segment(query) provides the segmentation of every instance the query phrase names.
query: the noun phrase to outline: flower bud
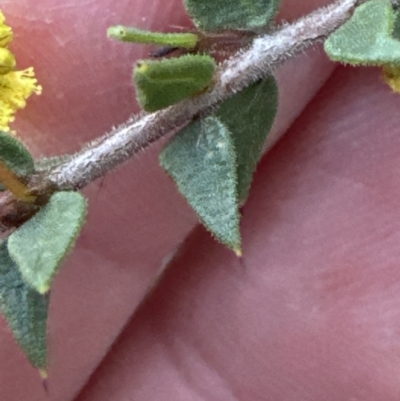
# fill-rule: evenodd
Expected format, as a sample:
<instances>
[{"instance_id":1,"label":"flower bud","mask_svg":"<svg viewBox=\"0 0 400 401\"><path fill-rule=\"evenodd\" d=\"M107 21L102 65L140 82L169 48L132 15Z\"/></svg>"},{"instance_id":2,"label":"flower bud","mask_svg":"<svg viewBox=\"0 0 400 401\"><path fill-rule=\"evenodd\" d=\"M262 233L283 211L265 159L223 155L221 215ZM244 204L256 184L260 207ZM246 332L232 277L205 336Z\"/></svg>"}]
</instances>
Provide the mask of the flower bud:
<instances>
[{"instance_id":1,"label":"flower bud","mask_svg":"<svg viewBox=\"0 0 400 401\"><path fill-rule=\"evenodd\" d=\"M14 69L16 65L16 60L14 56L8 49L0 47L0 75L3 75L8 73Z\"/></svg>"}]
</instances>

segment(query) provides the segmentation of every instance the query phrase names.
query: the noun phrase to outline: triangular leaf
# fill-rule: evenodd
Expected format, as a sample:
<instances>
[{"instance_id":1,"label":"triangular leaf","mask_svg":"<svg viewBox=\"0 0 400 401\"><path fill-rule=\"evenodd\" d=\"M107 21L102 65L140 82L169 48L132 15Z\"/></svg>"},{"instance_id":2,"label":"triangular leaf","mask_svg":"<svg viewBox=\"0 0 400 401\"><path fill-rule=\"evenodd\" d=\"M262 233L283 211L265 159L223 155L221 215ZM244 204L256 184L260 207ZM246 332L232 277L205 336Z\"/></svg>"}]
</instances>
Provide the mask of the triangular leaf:
<instances>
[{"instance_id":1,"label":"triangular leaf","mask_svg":"<svg viewBox=\"0 0 400 401\"><path fill-rule=\"evenodd\" d=\"M371 0L357 7L352 17L344 24L332 34L328 38L325 42L324 47L328 55L332 60L355 65L382 65L389 64L400 65L400 42L392 37L395 21L395 16L390 1L386 0Z\"/></svg>"},{"instance_id":2,"label":"triangular leaf","mask_svg":"<svg viewBox=\"0 0 400 401\"><path fill-rule=\"evenodd\" d=\"M29 175L34 172L34 161L31 155L25 146L18 140L14 137L0 130L0 162L4 163L4 165L19 177L24 177ZM0 183L0 191L5 190L4 186Z\"/></svg>"},{"instance_id":3,"label":"triangular leaf","mask_svg":"<svg viewBox=\"0 0 400 401\"><path fill-rule=\"evenodd\" d=\"M218 240L240 254L241 242L239 227L239 204L237 194L236 157L231 136L228 130L217 118L211 116L203 119L194 121L176 135L161 153L160 158L161 165L173 179L181 192L196 212L204 224Z\"/></svg>"},{"instance_id":4,"label":"triangular leaf","mask_svg":"<svg viewBox=\"0 0 400 401\"><path fill-rule=\"evenodd\" d=\"M168 59L156 60L144 60L139 62L134 69L134 80L136 88L137 99L141 107L146 111L152 112L169 106L189 97L199 93L211 84L216 65L214 59L207 55L184 55L184 56Z\"/></svg>"},{"instance_id":5,"label":"triangular leaf","mask_svg":"<svg viewBox=\"0 0 400 401\"><path fill-rule=\"evenodd\" d=\"M49 290L52 281L65 255L73 245L80 232L86 216L87 203L84 197L78 192L57 192L52 196L47 204L35 215L10 235L8 242L8 248L10 255L20 269L23 279L39 292L44 293Z\"/></svg>"},{"instance_id":6,"label":"triangular leaf","mask_svg":"<svg viewBox=\"0 0 400 401\"><path fill-rule=\"evenodd\" d=\"M230 131L234 142L234 146L236 150L237 158L238 195L240 203L245 201L248 195L254 171L261 156L266 139L274 121L277 110L278 102L278 87L275 78L271 76L261 81L259 81L228 99L222 104L217 112L217 116Z\"/></svg>"},{"instance_id":7,"label":"triangular leaf","mask_svg":"<svg viewBox=\"0 0 400 401\"><path fill-rule=\"evenodd\" d=\"M278 9L280 0L210 0L184 0L184 4L188 14L192 17L195 24L204 31L219 31L231 29L240 30L256 30L260 28L265 27L274 16Z\"/></svg>"},{"instance_id":8,"label":"triangular leaf","mask_svg":"<svg viewBox=\"0 0 400 401\"><path fill-rule=\"evenodd\" d=\"M396 11L395 14L395 20L392 35L393 38L397 40L400 40L400 12L398 11Z\"/></svg>"},{"instance_id":9,"label":"triangular leaf","mask_svg":"<svg viewBox=\"0 0 400 401\"><path fill-rule=\"evenodd\" d=\"M34 172L34 161L31 155L25 146L18 140L14 137L9 134L0 131L0 160L11 170L18 176L26 176Z\"/></svg>"},{"instance_id":10,"label":"triangular leaf","mask_svg":"<svg viewBox=\"0 0 400 401\"><path fill-rule=\"evenodd\" d=\"M40 294L29 287L23 280L21 274L16 265L9 255L6 241L0 241L0 308L6 319L18 343L31 363L31 364L40 369L45 369L46 365L46 325L48 310L48 297Z\"/></svg>"}]
</instances>

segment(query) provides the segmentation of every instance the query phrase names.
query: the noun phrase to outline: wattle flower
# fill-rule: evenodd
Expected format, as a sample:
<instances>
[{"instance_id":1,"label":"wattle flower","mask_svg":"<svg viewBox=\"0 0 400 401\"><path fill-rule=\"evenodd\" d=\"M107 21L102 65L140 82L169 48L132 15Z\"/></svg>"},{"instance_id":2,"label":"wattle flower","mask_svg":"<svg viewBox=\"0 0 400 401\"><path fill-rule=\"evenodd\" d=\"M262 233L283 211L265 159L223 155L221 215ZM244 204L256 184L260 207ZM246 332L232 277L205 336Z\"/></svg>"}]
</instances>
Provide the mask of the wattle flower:
<instances>
[{"instance_id":1,"label":"wattle flower","mask_svg":"<svg viewBox=\"0 0 400 401\"><path fill-rule=\"evenodd\" d=\"M38 94L42 93L42 88L38 83L35 77L33 67L22 70L15 70L16 62L14 56L8 47L13 38L12 28L5 24L5 17L0 10L0 131L10 132L9 124L14 121L16 110L26 107L26 101L33 93Z\"/></svg>"}]
</instances>

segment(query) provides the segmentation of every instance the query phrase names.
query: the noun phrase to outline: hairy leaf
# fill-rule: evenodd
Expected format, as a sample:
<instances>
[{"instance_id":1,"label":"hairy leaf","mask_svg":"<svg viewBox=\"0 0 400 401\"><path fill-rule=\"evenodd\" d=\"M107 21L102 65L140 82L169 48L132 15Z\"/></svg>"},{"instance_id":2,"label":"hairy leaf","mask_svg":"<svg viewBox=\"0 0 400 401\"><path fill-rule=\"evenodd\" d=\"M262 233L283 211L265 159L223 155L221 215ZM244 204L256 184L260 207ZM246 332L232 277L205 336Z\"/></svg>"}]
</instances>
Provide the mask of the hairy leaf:
<instances>
[{"instance_id":1,"label":"hairy leaf","mask_svg":"<svg viewBox=\"0 0 400 401\"><path fill-rule=\"evenodd\" d=\"M239 205L237 193L236 158L230 131L215 117L211 116L201 120L197 120L187 126L175 136L162 152L160 156L161 165L173 179L181 192L196 212L207 229L222 243L240 254L241 242L239 227Z\"/></svg>"},{"instance_id":2,"label":"hairy leaf","mask_svg":"<svg viewBox=\"0 0 400 401\"><path fill-rule=\"evenodd\" d=\"M256 83L228 99L220 106L217 115L231 133L236 151L237 159L238 195L240 203L245 201L248 195L253 175L260 157L268 134L274 121L277 110L278 102L278 88L275 78L271 76Z\"/></svg>"},{"instance_id":3,"label":"hairy leaf","mask_svg":"<svg viewBox=\"0 0 400 401\"><path fill-rule=\"evenodd\" d=\"M394 26L392 34L392 37L397 40L400 40L400 12L398 11L396 11L395 14L395 19Z\"/></svg>"},{"instance_id":4,"label":"hairy leaf","mask_svg":"<svg viewBox=\"0 0 400 401\"><path fill-rule=\"evenodd\" d=\"M4 132L0 131L0 161L4 163L4 165L18 176L21 177L28 176L34 172L34 161L31 155L25 146L21 142L11 135ZM0 190L4 190L4 186L0 184Z\"/></svg>"},{"instance_id":5,"label":"hairy leaf","mask_svg":"<svg viewBox=\"0 0 400 401\"><path fill-rule=\"evenodd\" d=\"M51 283L63 259L74 243L79 234L85 219L87 206L85 198L79 192L57 192L52 196L47 204L35 215L10 235L8 242L8 248L10 255L19 267L24 280L40 293L45 293L50 289Z\"/></svg>"},{"instance_id":6,"label":"hairy leaf","mask_svg":"<svg viewBox=\"0 0 400 401\"><path fill-rule=\"evenodd\" d=\"M197 34L185 32L183 33L170 33L156 32L118 25L110 27L107 32L108 37L114 39L126 42L140 43L147 44L152 44L191 49L195 48L199 39Z\"/></svg>"},{"instance_id":7,"label":"hairy leaf","mask_svg":"<svg viewBox=\"0 0 400 401\"><path fill-rule=\"evenodd\" d=\"M136 88L138 102L143 109L150 112L158 110L169 106L189 97L199 93L210 85L216 66L213 58L206 55L186 55L179 57L155 61L153 60L144 60L138 63L134 70L134 80Z\"/></svg>"},{"instance_id":8,"label":"hairy leaf","mask_svg":"<svg viewBox=\"0 0 400 401\"><path fill-rule=\"evenodd\" d=\"M189 14L193 19L194 23L200 28L206 31L220 31L229 29L242 30L256 30L260 28L265 27L274 16L278 9L280 0L184 0L184 4Z\"/></svg>"},{"instance_id":9,"label":"hairy leaf","mask_svg":"<svg viewBox=\"0 0 400 401\"><path fill-rule=\"evenodd\" d=\"M46 325L48 310L48 297L40 294L29 287L23 280L21 274L16 265L9 255L6 241L0 241L0 308L6 319L18 343L28 358L32 365L43 370L46 366Z\"/></svg>"},{"instance_id":10,"label":"hairy leaf","mask_svg":"<svg viewBox=\"0 0 400 401\"><path fill-rule=\"evenodd\" d=\"M328 55L332 60L355 65L384 65L389 64L396 65L400 65L400 42L392 37L395 21L395 15L390 2L387 0L371 0L356 8L355 12L351 18L331 35L325 42L324 47Z\"/></svg>"}]
</instances>

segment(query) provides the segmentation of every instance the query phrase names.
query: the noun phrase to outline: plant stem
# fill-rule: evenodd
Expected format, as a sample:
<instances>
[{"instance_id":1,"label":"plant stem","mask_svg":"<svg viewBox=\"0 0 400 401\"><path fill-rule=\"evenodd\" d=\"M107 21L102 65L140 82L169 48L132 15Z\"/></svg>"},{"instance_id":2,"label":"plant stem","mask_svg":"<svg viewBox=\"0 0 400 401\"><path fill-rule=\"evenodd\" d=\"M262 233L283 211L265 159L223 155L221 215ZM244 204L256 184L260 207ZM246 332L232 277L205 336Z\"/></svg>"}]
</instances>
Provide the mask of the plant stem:
<instances>
[{"instance_id":1,"label":"plant stem","mask_svg":"<svg viewBox=\"0 0 400 401\"><path fill-rule=\"evenodd\" d=\"M136 116L115 129L110 133L86 145L83 149L46 173L42 173L32 177L30 188L41 194L49 193L55 190L69 190L82 188L124 162L137 153L170 132L186 125L196 116L209 113L216 105L230 96L276 70L282 63L304 51L309 47L325 38L350 17L356 6L366 0L338 0L331 4L317 10L302 18L290 25L286 25L271 35L262 35L256 38L248 48L238 52L220 65L215 76L214 85L205 93L155 113ZM0 222L9 226L20 224L18 220L13 224L7 211L9 208L15 217L18 207L6 193L0 199Z\"/></svg>"},{"instance_id":2,"label":"plant stem","mask_svg":"<svg viewBox=\"0 0 400 401\"><path fill-rule=\"evenodd\" d=\"M255 39L252 44L247 50L239 52L222 64L217 72L214 86L208 91L201 95L155 113L136 117L116 128L109 134L91 143L65 163L52 170L48 178L54 185L60 189L82 188L94 180L104 175L109 171L173 130L187 124L199 113L206 113L220 102L254 82L272 72L286 60L302 52L308 47L325 37L343 23L350 15L358 0L340 0L328 6L315 11L292 24L284 27L272 35L264 35Z\"/></svg>"}]
</instances>

